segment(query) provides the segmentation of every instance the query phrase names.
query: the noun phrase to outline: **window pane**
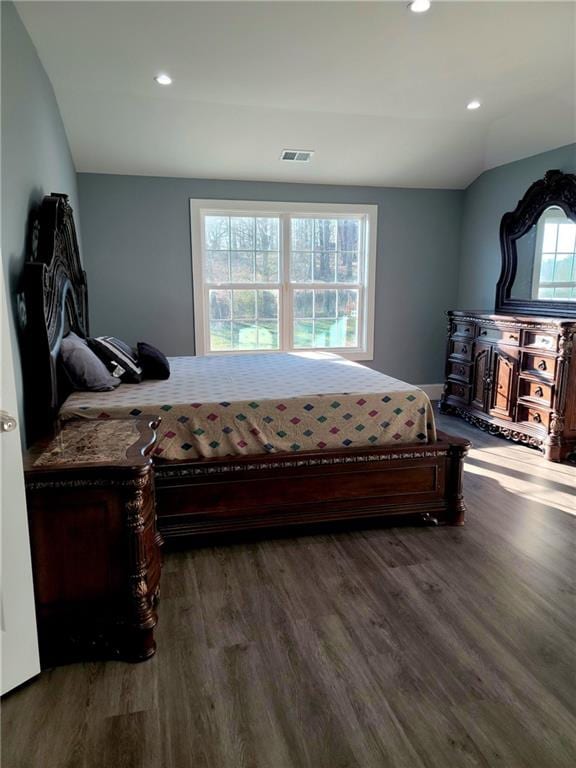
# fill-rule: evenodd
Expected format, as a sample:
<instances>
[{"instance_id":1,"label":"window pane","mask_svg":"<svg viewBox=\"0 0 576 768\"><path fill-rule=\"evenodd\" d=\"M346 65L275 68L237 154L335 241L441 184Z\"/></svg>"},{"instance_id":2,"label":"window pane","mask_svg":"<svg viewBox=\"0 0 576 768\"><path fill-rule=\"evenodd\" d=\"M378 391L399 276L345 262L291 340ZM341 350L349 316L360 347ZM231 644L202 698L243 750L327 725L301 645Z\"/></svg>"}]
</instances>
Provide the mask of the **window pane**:
<instances>
[{"instance_id":1,"label":"window pane","mask_svg":"<svg viewBox=\"0 0 576 768\"><path fill-rule=\"evenodd\" d=\"M291 259L291 281L297 283L312 281L312 253L298 252L293 252Z\"/></svg>"},{"instance_id":2,"label":"window pane","mask_svg":"<svg viewBox=\"0 0 576 768\"><path fill-rule=\"evenodd\" d=\"M358 283L360 279L360 264L359 260L360 234L361 223L359 219L341 219L319 218L315 219L293 218L291 222L291 282L321 282L328 283L341 282Z\"/></svg>"},{"instance_id":3,"label":"window pane","mask_svg":"<svg viewBox=\"0 0 576 768\"><path fill-rule=\"evenodd\" d=\"M321 251L332 251L336 250L337 229L337 220L329 219L316 219L314 222L314 249Z\"/></svg>"},{"instance_id":4,"label":"window pane","mask_svg":"<svg viewBox=\"0 0 576 768\"><path fill-rule=\"evenodd\" d=\"M228 351L232 349L232 340L231 321L224 321L210 320L210 351Z\"/></svg>"},{"instance_id":5,"label":"window pane","mask_svg":"<svg viewBox=\"0 0 576 768\"><path fill-rule=\"evenodd\" d=\"M277 349L279 345L278 338L278 325L277 321L259 321L258 326L258 349Z\"/></svg>"},{"instance_id":6,"label":"window pane","mask_svg":"<svg viewBox=\"0 0 576 768\"><path fill-rule=\"evenodd\" d=\"M335 282L335 276L336 254L328 252L316 252L314 255L314 265L313 278L314 282Z\"/></svg>"},{"instance_id":7,"label":"window pane","mask_svg":"<svg viewBox=\"0 0 576 768\"><path fill-rule=\"evenodd\" d=\"M279 314L278 310L279 292L276 290L261 290L257 292L257 301L258 319L277 319Z\"/></svg>"},{"instance_id":8,"label":"window pane","mask_svg":"<svg viewBox=\"0 0 576 768\"><path fill-rule=\"evenodd\" d=\"M232 324L233 348L237 350L241 349L246 350L258 349L257 334L257 327L255 322L253 323L234 321Z\"/></svg>"},{"instance_id":9,"label":"window pane","mask_svg":"<svg viewBox=\"0 0 576 768\"><path fill-rule=\"evenodd\" d=\"M278 349L278 325L277 321L256 321L250 322L234 321L232 324L232 342L234 350L242 350L246 351L262 349Z\"/></svg>"},{"instance_id":10,"label":"window pane","mask_svg":"<svg viewBox=\"0 0 576 768\"><path fill-rule=\"evenodd\" d=\"M338 290L338 316L353 317L357 317L358 303L358 290L348 289Z\"/></svg>"},{"instance_id":11,"label":"window pane","mask_svg":"<svg viewBox=\"0 0 576 768\"><path fill-rule=\"evenodd\" d=\"M227 290L210 290L209 293L210 319L218 320L229 319L231 318L231 291Z\"/></svg>"},{"instance_id":12,"label":"window pane","mask_svg":"<svg viewBox=\"0 0 576 768\"><path fill-rule=\"evenodd\" d=\"M252 290L234 290L233 292L232 307L234 319L256 319L256 291Z\"/></svg>"},{"instance_id":13,"label":"window pane","mask_svg":"<svg viewBox=\"0 0 576 768\"><path fill-rule=\"evenodd\" d=\"M345 346L345 319L340 320L333 319L329 320L315 320L314 343L314 348L339 348Z\"/></svg>"},{"instance_id":14,"label":"window pane","mask_svg":"<svg viewBox=\"0 0 576 768\"><path fill-rule=\"evenodd\" d=\"M294 251L312 251L314 248L314 219L308 218L291 218L291 249Z\"/></svg>"},{"instance_id":15,"label":"window pane","mask_svg":"<svg viewBox=\"0 0 576 768\"><path fill-rule=\"evenodd\" d=\"M206 282L211 283L217 283L228 282L230 278L229 271L229 256L227 251L206 251Z\"/></svg>"},{"instance_id":16,"label":"window pane","mask_svg":"<svg viewBox=\"0 0 576 768\"><path fill-rule=\"evenodd\" d=\"M353 347L357 347L357 322L356 318L341 317L336 320L319 320L315 321L315 347L338 348Z\"/></svg>"},{"instance_id":17,"label":"window pane","mask_svg":"<svg viewBox=\"0 0 576 768\"><path fill-rule=\"evenodd\" d=\"M313 318L313 310L314 306L313 301L314 292L311 290L296 290L294 293L294 302L293 313L295 318Z\"/></svg>"},{"instance_id":18,"label":"window pane","mask_svg":"<svg viewBox=\"0 0 576 768\"><path fill-rule=\"evenodd\" d=\"M571 253L574 251L576 243L576 224L571 222L559 224L558 231L557 252L566 252Z\"/></svg>"},{"instance_id":19,"label":"window pane","mask_svg":"<svg viewBox=\"0 0 576 768\"><path fill-rule=\"evenodd\" d=\"M294 346L298 348L342 348L358 346L358 304L359 292L355 289L312 289L294 291Z\"/></svg>"},{"instance_id":20,"label":"window pane","mask_svg":"<svg viewBox=\"0 0 576 768\"><path fill-rule=\"evenodd\" d=\"M205 236L205 248L208 250L229 250L230 246L229 235L229 217L225 216L215 216L207 215L204 220Z\"/></svg>"},{"instance_id":21,"label":"window pane","mask_svg":"<svg viewBox=\"0 0 576 768\"><path fill-rule=\"evenodd\" d=\"M556 257L554 273L554 282L563 282L570 281L572 269L572 256L560 253L556 253Z\"/></svg>"},{"instance_id":22,"label":"window pane","mask_svg":"<svg viewBox=\"0 0 576 768\"><path fill-rule=\"evenodd\" d=\"M321 348L330 349L358 347L357 318L342 317L335 319L295 320L294 325L294 348Z\"/></svg>"},{"instance_id":23,"label":"window pane","mask_svg":"<svg viewBox=\"0 0 576 768\"><path fill-rule=\"evenodd\" d=\"M358 268L358 252L343 251L338 253L337 270L337 280L340 282L349 282L358 283L359 281Z\"/></svg>"},{"instance_id":24,"label":"window pane","mask_svg":"<svg viewBox=\"0 0 576 768\"><path fill-rule=\"evenodd\" d=\"M543 253L542 258L541 265L540 282L549 282L553 280L555 257L555 253Z\"/></svg>"},{"instance_id":25,"label":"window pane","mask_svg":"<svg viewBox=\"0 0 576 768\"><path fill-rule=\"evenodd\" d=\"M540 287L538 293L538 298L540 299L553 298L554 293L554 289L551 287Z\"/></svg>"},{"instance_id":26,"label":"window pane","mask_svg":"<svg viewBox=\"0 0 576 768\"><path fill-rule=\"evenodd\" d=\"M312 348L314 339L314 324L313 320L296 320L294 323L294 348Z\"/></svg>"},{"instance_id":27,"label":"window pane","mask_svg":"<svg viewBox=\"0 0 576 768\"><path fill-rule=\"evenodd\" d=\"M339 319L340 329L343 335L343 347L358 347L358 317L350 317L348 318L343 318Z\"/></svg>"},{"instance_id":28,"label":"window pane","mask_svg":"<svg viewBox=\"0 0 576 768\"><path fill-rule=\"evenodd\" d=\"M555 287L554 290L554 298L570 298L571 294L571 287Z\"/></svg>"},{"instance_id":29,"label":"window pane","mask_svg":"<svg viewBox=\"0 0 576 768\"><path fill-rule=\"evenodd\" d=\"M359 230L360 224L359 220L342 220L338 220L338 243L337 247L339 251L354 251L358 250L359 244Z\"/></svg>"},{"instance_id":30,"label":"window pane","mask_svg":"<svg viewBox=\"0 0 576 768\"><path fill-rule=\"evenodd\" d=\"M255 234L255 219L252 217L235 217L230 217L231 241L231 250L254 250L255 246L254 238Z\"/></svg>"},{"instance_id":31,"label":"window pane","mask_svg":"<svg viewBox=\"0 0 576 768\"><path fill-rule=\"evenodd\" d=\"M546 252L551 252L556 250L557 234L558 224L550 222L546 222L544 228L544 233L543 237L542 250Z\"/></svg>"},{"instance_id":32,"label":"window pane","mask_svg":"<svg viewBox=\"0 0 576 768\"><path fill-rule=\"evenodd\" d=\"M279 218L256 218L256 238L255 249L263 251L278 251L279 243Z\"/></svg>"},{"instance_id":33,"label":"window pane","mask_svg":"<svg viewBox=\"0 0 576 768\"><path fill-rule=\"evenodd\" d=\"M254 282L254 256L253 252L240 252L232 252L230 260L231 268L231 282Z\"/></svg>"},{"instance_id":34,"label":"window pane","mask_svg":"<svg viewBox=\"0 0 576 768\"><path fill-rule=\"evenodd\" d=\"M314 314L315 318L335 318L337 315L336 309L337 299L337 291L333 289L331 290L318 290L314 291L315 296L314 301Z\"/></svg>"},{"instance_id":35,"label":"window pane","mask_svg":"<svg viewBox=\"0 0 576 768\"><path fill-rule=\"evenodd\" d=\"M256 282L278 282L279 276L279 261L278 252L271 252L267 253L256 253Z\"/></svg>"}]
</instances>

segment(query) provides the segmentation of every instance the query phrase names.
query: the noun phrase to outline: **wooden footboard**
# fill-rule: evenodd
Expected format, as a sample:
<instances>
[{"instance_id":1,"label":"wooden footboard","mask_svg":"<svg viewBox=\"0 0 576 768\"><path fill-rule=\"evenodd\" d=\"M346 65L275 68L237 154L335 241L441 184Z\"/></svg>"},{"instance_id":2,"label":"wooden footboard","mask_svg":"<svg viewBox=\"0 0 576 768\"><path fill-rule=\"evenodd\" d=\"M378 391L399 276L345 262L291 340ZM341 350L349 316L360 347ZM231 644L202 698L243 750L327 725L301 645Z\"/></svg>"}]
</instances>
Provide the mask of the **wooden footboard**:
<instances>
[{"instance_id":1,"label":"wooden footboard","mask_svg":"<svg viewBox=\"0 0 576 768\"><path fill-rule=\"evenodd\" d=\"M406 445L343 451L323 451L295 454L280 454L198 460L189 462L157 463L155 471L159 530L165 538L198 537L263 528L284 528L289 526L392 516L413 516L441 524L463 525L465 510L462 493L463 459L469 447L467 440L439 433L437 442L430 445Z\"/></svg>"}]
</instances>

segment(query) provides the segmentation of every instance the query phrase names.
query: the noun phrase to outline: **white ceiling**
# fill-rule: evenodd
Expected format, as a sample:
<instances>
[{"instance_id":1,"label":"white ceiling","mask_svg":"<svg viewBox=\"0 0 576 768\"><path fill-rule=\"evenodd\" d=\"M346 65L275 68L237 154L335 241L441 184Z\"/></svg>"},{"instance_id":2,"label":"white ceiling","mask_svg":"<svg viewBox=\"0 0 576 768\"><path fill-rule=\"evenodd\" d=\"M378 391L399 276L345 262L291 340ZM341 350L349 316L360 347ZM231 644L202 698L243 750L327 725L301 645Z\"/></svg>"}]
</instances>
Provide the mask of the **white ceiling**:
<instances>
[{"instance_id":1,"label":"white ceiling","mask_svg":"<svg viewBox=\"0 0 576 768\"><path fill-rule=\"evenodd\" d=\"M570 2L435 2L427 14L415 15L399 2L20 2L17 7L53 84L78 170L87 172L415 187L463 188L487 168L576 141L576 3ZM314 149L315 155L310 165L292 165L278 161L282 148ZM159 87L152 78L163 70L174 78L173 86ZM465 109L468 100L478 97L483 107L473 113Z\"/></svg>"}]
</instances>

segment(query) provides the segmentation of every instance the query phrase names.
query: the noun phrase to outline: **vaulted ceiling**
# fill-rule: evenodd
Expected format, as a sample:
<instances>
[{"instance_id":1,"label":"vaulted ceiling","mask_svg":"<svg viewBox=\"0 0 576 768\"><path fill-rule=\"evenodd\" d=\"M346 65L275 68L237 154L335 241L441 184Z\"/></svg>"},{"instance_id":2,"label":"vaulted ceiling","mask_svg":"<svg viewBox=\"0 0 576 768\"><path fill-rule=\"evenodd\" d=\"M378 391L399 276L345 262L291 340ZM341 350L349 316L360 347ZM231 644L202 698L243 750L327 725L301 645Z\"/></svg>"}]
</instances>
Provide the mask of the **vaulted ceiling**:
<instances>
[{"instance_id":1,"label":"vaulted ceiling","mask_svg":"<svg viewBox=\"0 0 576 768\"><path fill-rule=\"evenodd\" d=\"M487 168L576 141L576 4L572 2L434 2L428 14L412 14L402 2L155 2L25 2L16 4L54 87L77 169L87 172L415 187L463 188ZM288 164L278 160L282 148L315 149L311 164ZM174 84L161 88L152 78L159 72L169 72ZM475 97L483 103L480 109L470 112L465 105Z\"/></svg>"}]
</instances>

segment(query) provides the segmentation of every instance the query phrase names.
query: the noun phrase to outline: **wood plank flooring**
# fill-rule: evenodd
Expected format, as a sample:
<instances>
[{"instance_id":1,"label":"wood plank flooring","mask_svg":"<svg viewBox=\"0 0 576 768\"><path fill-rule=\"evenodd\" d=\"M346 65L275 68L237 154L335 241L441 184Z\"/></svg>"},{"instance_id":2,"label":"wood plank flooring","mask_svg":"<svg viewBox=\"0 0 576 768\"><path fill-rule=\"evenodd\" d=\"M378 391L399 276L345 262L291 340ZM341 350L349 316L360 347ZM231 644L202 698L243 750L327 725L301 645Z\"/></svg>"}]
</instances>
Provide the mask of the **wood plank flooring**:
<instances>
[{"instance_id":1,"label":"wood plank flooring","mask_svg":"<svg viewBox=\"0 0 576 768\"><path fill-rule=\"evenodd\" d=\"M546 464L537 452L484 434L454 418L440 417L442 429L469 437L474 443L466 468L467 525L462 528L380 528L257 541L168 554L163 572L157 657L143 664L89 663L53 669L4 699L2 710L2 768L553 768L575 768L576 759L576 466Z\"/></svg>"}]
</instances>

